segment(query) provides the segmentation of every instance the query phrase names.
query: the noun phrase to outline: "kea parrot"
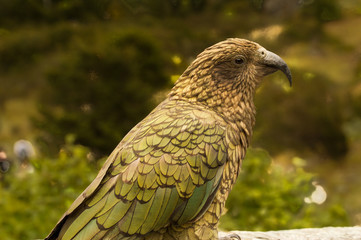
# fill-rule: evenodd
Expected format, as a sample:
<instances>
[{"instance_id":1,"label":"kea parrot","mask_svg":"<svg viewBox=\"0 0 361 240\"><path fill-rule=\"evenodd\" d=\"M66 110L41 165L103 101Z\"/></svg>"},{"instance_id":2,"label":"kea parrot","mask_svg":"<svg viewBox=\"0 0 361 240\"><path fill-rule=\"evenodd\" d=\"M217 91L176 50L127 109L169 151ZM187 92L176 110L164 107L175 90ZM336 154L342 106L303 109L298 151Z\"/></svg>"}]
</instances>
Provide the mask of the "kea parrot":
<instances>
[{"instance_id":1,"label":"kea parrot","mask_svg":"<svg viewBox=\"0 0 361 240\"><path fill-rule=\"evenodd\" d=\"M176 82L165 100L158 105L153 111L133 128L121 141L106 161L95 179L74 202L62 217L46 239L48 240L59 239L65 240L126 239L160 240L173 239L203 240L218 239L218 222L225 208L225 202L240 171L242 161L250 144L256 113L253 100L255 92L263 77L279 70L285 74L291 85L292 81L291 73L286 63L280 57L254 42L237 38L230 38L207 48L194 60Z\"/></svg>"}]
</instances>

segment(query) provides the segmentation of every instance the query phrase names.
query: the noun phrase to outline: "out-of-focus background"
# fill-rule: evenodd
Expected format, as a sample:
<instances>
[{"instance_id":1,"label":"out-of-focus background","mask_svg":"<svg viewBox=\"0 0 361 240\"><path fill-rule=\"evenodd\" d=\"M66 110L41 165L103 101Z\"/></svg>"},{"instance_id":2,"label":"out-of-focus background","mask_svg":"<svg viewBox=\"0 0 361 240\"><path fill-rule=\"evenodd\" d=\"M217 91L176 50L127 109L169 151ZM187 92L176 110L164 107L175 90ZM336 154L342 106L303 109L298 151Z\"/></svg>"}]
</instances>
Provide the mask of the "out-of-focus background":
<instances>
[{"instance_id":1,"label":"out-of-focus background","mask_svg":"<svg viewBox=\"0 0 361 240\"><path fill-rule=\"evenodd\" d=\"M134 0L0 0L0 239L31 239L45 237L71 203L93 179L107 156L127 132L164 98L174 82L192 60L206 47L230 37L246 38L257 42L279 55L289 64L295 83L291 89L281 72L267 77L256 95L257 119L252 146L244 162L243 171L227 202L228 213L222 218L220 227L224 230L271 230L306 227L361 225L361 0L355 0Z\"/></svg>"}]
</instances>

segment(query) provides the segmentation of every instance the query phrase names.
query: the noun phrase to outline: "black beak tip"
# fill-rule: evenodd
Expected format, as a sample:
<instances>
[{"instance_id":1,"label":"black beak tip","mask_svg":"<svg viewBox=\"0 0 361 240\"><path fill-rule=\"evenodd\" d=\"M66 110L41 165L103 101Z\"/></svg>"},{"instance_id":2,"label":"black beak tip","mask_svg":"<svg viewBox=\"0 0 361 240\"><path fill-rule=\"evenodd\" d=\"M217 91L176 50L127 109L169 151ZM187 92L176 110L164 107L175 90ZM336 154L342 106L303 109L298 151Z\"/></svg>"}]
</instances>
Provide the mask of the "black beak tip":
<instances>
[{"instance_id":1,"label":"black beak tip","mask_svg":"<svg viewBox=\"0 0 361 240\"><path fill-rule=\"evenodd\" d=\"M285 62L282 62L282 65L281 63L278 69L282 71L286 76L289 82L291 88L292 86L292 76L291 72L289 68Z\"/></svg>"},{"instance_id":2,"label":"black beak tip","mask_svg":"<svg viewBox=\"0 0 361 240\"><path fill-rule=\"evenodd\" d=\"M292 82L293 84L292 79L292 75L289 69L287 67L288 72L287 70L287 73L285 73L288 79L290 86L291 88L292 86Z\"/></svg>"}]
</instances>

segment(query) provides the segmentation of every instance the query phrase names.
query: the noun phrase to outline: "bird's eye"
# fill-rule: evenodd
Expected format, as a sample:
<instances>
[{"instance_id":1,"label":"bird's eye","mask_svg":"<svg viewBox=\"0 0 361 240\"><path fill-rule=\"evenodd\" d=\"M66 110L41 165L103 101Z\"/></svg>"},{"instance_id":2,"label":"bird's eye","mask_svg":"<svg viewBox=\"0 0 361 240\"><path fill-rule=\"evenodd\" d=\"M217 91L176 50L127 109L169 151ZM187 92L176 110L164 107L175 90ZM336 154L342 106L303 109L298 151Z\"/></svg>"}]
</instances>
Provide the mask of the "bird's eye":
<instances>
[{"instance_id":1,"label":"bird's eye","mask_svg":"<svg viewBox=\"0 0 361 240\"><path fill-rule=\"evenodd\" d=\"M242 57L238 56L234 59L234 62L237 64L243 64L244 63L244 59Z\"/></svg>"},{"instance_id":2,"label":"bird's eye","mask_svg":"<svg viewBox=\"0 0 361 240\"><path fill-rule=\"evenodd\" d=\"M265 55L265 52L263 51L262 50L261 55Z\"/></svg>"}]
</instances>

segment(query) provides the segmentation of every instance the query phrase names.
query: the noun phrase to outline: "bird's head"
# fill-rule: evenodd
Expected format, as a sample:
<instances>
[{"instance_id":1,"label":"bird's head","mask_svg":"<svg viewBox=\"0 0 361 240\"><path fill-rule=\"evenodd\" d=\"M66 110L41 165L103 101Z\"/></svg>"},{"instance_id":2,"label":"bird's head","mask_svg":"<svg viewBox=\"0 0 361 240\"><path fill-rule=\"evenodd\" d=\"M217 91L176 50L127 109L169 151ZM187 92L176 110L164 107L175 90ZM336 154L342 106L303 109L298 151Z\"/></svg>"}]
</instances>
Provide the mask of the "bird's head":
<instances>
[{"instance_id":1,"label":"bird's head","mask_svg":"<svg viewBox=\"0 0 361 240\"><path fill-rule=\"evenodd\" d=\"M236 38L231 38L209 47L199 54L177 81L169 96L176 96L202 102L207 102L208 106L218 102L226 101L233 96L238 98L253 97L255 90L259 85L263 77L279 70L285 74L292 85L292 78L291 73L286 63L277 55L267 50L255 42Z\"/></svg>"}]
</instances>

